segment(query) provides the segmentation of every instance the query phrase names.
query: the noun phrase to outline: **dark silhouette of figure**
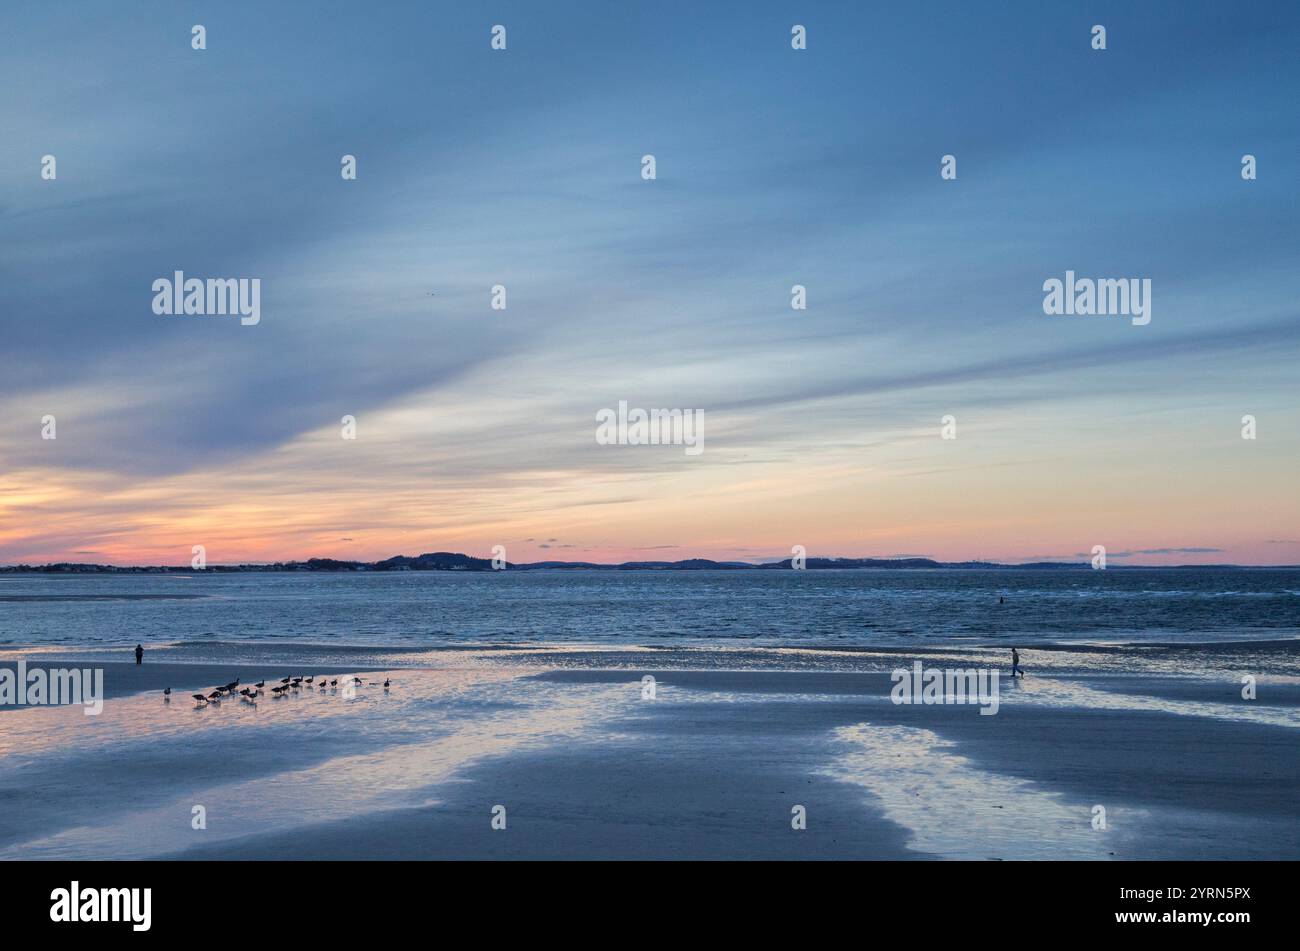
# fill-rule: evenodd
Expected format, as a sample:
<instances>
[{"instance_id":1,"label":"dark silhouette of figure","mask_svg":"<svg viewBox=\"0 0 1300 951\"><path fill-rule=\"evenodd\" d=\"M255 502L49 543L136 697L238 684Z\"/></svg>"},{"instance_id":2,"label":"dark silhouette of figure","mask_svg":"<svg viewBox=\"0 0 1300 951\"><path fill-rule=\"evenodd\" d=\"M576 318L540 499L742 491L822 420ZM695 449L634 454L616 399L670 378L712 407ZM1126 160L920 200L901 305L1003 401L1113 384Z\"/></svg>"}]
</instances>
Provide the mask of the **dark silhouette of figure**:
<instances>
[{"instance_id":1,"label":"dark silhouette of figure","mask_svg":"<svg viewBox=\"0 0 1300 951\"><path fill-rule=\"evenodd\" d=\"M1019 664L1019 654L1017 648L1012 648L1012 677L1014 679L1018 672L1021 677L1025 675Z\"/></svg>"},{"instance_id":2,"label":"dark silhouette of figure","mask_svg":"<svg viewBox=\"0 0 1300 951\"><path fill-rule=\"evenodd\" d=\"M999 598L999 603L1000 605L1005 603L1005 599L1002 595Z\"/></svg>"},{"instance_id":3,"label":"dark silhouette of figure","mask_svg":"<svg viewBox=\"0 0 1300 951\"><path fill-rule=\"evenodd\" d=\"M141 665L144 651L143 646L138 643L134 651L135 659L137 666Z\"/></svg>"}]
</instances>

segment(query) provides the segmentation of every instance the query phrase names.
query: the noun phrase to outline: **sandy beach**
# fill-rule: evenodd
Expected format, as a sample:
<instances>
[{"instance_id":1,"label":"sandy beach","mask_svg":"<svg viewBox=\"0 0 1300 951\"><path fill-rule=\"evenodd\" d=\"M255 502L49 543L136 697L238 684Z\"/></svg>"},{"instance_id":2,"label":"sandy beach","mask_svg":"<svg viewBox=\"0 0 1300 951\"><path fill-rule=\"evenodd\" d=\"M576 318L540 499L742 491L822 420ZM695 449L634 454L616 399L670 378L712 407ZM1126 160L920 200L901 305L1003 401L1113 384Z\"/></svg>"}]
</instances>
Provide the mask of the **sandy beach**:
<instances>
[{"instance_id":1,"label":"sandy beach","mask_svg":"<svg viewBox=\"0 0 1300 951\"><path fill-rule=\"evenodd\" d=\"M75 708L26 708L7 711L0 734L0 858L515 858L1022 859L1291 858L1299 857L1300 681L1290 672L1259 677L1257 700L1242 699L1238 672L1267 656L1274 669L1294 670L1293 646L1278 644L1216 650L1219 668L1171 673L1188 650L1117 655L1115 649L1026 649L1027 678L1001 681L996 716L970 704L896 704L890 700L892 668L911 666L913 655L897 651L579 649L547 645L508 651L449 650L391 657L348 668L317 663L323 655L253 666L188 663L182 650L158 663L106 665L104 713L88 718ZM187 692L238 676L244 681L296 674L348 675L365 670L357 692L306 690L281 699L196 706ZM924 654L926 664L988 664L1002 653L948 650ZM75 662L75 656L41 654L27 663ZM164 703L162 684L181 695Z\"/></svg>"}]
</instances>

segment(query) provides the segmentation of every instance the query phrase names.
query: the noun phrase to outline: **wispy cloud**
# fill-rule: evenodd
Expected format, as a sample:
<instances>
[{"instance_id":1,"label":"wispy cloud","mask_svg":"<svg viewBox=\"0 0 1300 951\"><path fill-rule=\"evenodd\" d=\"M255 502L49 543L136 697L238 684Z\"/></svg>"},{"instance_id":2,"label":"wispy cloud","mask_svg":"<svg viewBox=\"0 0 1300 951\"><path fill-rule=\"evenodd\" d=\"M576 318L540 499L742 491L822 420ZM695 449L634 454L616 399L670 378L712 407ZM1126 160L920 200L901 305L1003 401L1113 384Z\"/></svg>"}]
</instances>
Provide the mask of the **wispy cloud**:
<instances>
[{"instance_id":1,"label":"wispy cloud","mask_svg":"<svg viewBox=\"0 0 1300 951\"><path fill-rule=\"evenodd\" d=\"M385 556L413 541L477 551L507 538L616 556L645 550L786 558L793 543L837 555L919 549L944 559L1061 550L1115 538L1116 556L1265 558L1259 538L1294 519L1294 367L1300 352L1297 197L1283 157L1297 153L1295 132L1276 120L1295 100L1300 14L1290 10L1218 10L1158 1L1121 14L1142 55L1114 48L1098 71L1068 11L1023 1L997 19L956 1L925 15L845 3L807 12L814 46L791 57L780 5L761 3L744 17L675 0L602 18L573 2L512 9L510 56L496 58L461 38L483 34L478 12L410 1L369 9L334 6L303 44L298 12L260 3L206 10L213 44L197 55L147 8L73 4L74 17L26 4L7 12L3 121L13 161L0 164L0 308L6 331L0 370L0 559L53 557L92 550L123 560L170 560L200 535L229 557ZM1044 317L1040 282L1065 271L1152 276L1156 311L1148 328ZM708 449L701 458L594 444L594 412L619 401L706 410ZM150 282L179 268L192 275L260 277L264 318L258 327L152 315ZM1241 183L1234 163L1246 149L1268 156L1259 182ZM1260 418L1260 440L1248 445L1235 432L1244 413ZM431 66L426 46L393 36L450 36ZM1253 474L1250 498L1222 501L1245 467ZM658 155L660 179L647 184L637 174L645 151ZM1135 548L1184 536L1223 547ZM939 180L938 157L957 153L958 181ZM36 161L58 155L59 180L40 181ZM941 443L938 419L956 415L960 438ZM341 154L358 156L358 180L338 178ZM791 284L807 285L809 309L790 310ZM505 312L487 306L495 283L510 289ZM58 417L58 440L39 438L43 415ZM338 438L343 415L358 419L356 441ZM1213 45L1217 56L1190 63L1184 49ZM860 56L862 37L893 37Z\"/></svg>"}]
</instances>

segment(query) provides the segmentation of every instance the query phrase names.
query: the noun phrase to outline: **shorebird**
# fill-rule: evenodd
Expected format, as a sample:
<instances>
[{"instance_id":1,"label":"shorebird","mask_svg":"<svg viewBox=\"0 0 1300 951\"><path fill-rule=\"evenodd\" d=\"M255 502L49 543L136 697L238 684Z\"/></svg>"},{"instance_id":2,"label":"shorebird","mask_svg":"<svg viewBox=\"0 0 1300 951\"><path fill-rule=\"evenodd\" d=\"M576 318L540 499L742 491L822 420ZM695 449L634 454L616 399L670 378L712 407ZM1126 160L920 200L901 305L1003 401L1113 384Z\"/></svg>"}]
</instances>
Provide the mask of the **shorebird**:
<instances>
[{"instance_id":1,"label":"shorebird","mask_svg":"<svg viewBox=\"0 0 1300 951\"><path fill-rule=\"evenodd\" d=\"M338 682L337 679L332 679L329 683L331 687L336 687Z\"/></svg>"},{"instance_id":2,"label":"shorebird","mask_svg":"<svg viewBox=\"0 0 1300 951\"><path fill-rule=\"evenodd\" d=\"M362 685L363 681L358 677L354 676L353 680L354 684L358 685Z\"/></svg>"},{"instance_id":3,"label":"shorebird","mask_svg":"<svg viewBox=\"0 0 1300 951\"><path fill-rule=\"evenodd\" d=\"M386 689L390 687L391 683L390 679L386 678L382 686Z\"/></svg>"},{"instance_id":4,"label":"shorebird","mask_svg":"<svg viewBox=\"0 0 1300 951\"><path fill-rule=\"evenodd\" d=\"M171 689L172 688L168 687L164 689L163 693L165 697L170 697Z\"/></svg>"},{"instance_id":5,"label":"shorebird","mask_svg":"<svg viewBox=\"0 0 1300 951\"><path fill-rule=\"evenodd\" d=\"M239 686L239 678L236 678L233 682L226 684L224 689L229 692L233 692L234 688Z\"/></svg>"},{"instance_id":6,"label":"shorebird","mask_svg":"<svg viewBox=\"0 0 1300 951\"><path fill-rule=\"evenodd\" d=\"M265 682L264 681L253 684L256 689L260 690L264 688Z\"/></svg>"},{"instance_id":7,"label":"shorebird","mask_svg":"<svg viewBox=\"0 0 1300 951\"><path fill-rule=\"evenodd\" d=\"M222 695L220 691L216 690L209 694L207 698L210 701L216 700L220 700Z\"/></svg>"},{"instance_id":8,"label":"shorebird","mask_svg":"<svg viewBox=\"0 0 1300 951\"><path fill-rule=\"evenodd\" d=\"M192 697L200 703L208 703L208 698L202 694L193 694Z\"/></svg>"},{"instance_id":9,"label":"shorebird","mask_svg":"<svg viewBox=\"0 0 1300 951\"><path fill-rule=\"evenodd\" d=\"M305 682L309 684L313 683L314 675L305 678Z\"/></svg>"},{"instance_id":10,"label":"shorebird","mask_svg":"<svg viewBox=\"0 0 1300 951\"><path fill-rule=\"evenodd\" d=\"M290 682L291 678L290 677L286 677L280 680L281 685L282 684L287 684Z\"/></svg>"}]
</instances>

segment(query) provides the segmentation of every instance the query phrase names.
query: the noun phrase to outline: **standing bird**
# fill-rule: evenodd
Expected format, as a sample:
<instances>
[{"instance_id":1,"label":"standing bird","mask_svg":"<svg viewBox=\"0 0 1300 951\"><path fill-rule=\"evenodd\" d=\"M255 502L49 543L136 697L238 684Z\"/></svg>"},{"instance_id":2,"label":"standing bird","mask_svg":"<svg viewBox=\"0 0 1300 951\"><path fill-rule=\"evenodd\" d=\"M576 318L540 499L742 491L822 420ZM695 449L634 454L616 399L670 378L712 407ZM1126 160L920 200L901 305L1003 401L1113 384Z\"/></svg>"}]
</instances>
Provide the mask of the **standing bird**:
<instances>
[{"instance_id":1,"label":"standing bird","mask_svg":"<svg viewBox=\"0 0 1300 951\"><path fill-rule=\"evenodd\" d=\"M219 701L222 695L220 691L218 690L208 695L208 700L212 701L216 700Z\"/></svg>"},{"instance_id":2,"label":"standing bird","mask_svg":"<svg viewBox=\"0 0 1300 951\"><path fill-rule=\"evenodd\" d=\"M279 682L282 684L287 684L290 682L291 678L289 677L285 677Z\"/></svg>"},{"instance_id":3,"label":"standing bird","mask_svg":"<svg viewBox=\"0 0 1300 951\"><path fill-rule=\"evenodd\" d=\"M329 682L331 687L336 687L338 682L337 679L333 679Z\"/></svg>"},{"instance_id":4,"label":"standing bird","mask_svg":"<svg viewBox=\"0 0 1300 951\"><path fill-rule=\"evenodd\" d=\"M170 697L171 689L172 688L168 687L164 689L163 693L165 697Z\"/></svg>"},{"instance_id":5,"label":"standing bird","mask_svg":"<svg viewBox=\"0 0 1300 951\"><path fill-rule=\"evenodd\" d=\"M191 696L199 703L207 704L208 698L202 694L195 694Z\"/></svg>"},{"instance_id":6,"label":"standing bird","mask_svg":"<svg viewBox=\"0 0 1300 951\"><path fill-rule=\"evenodd\" d=\"M264 689L265 682L263 681L255 684L254 687L259 690Z\"/></svg>"},{"instance_id":7,"label":"standing bird","mask_svg":"<svg viewBox=\"0 0 1300 951\"><path fill-rule=\"evenodd\" d=\"M383 688L387 689L390 687L391 683L390 679L386 678L383 684Z\"/></svg>"},{"instance_id":8,"label":"standing bird","mask_svg":"<svg viewBox=\"0 0 1300 951\"><path fill-rule=\"evenodd\" d=\"M224 689L228 692L233 692L235 688L239 686L239 678L236 678L233 682L226 684Z\"/></svg>"}]
</instances>

